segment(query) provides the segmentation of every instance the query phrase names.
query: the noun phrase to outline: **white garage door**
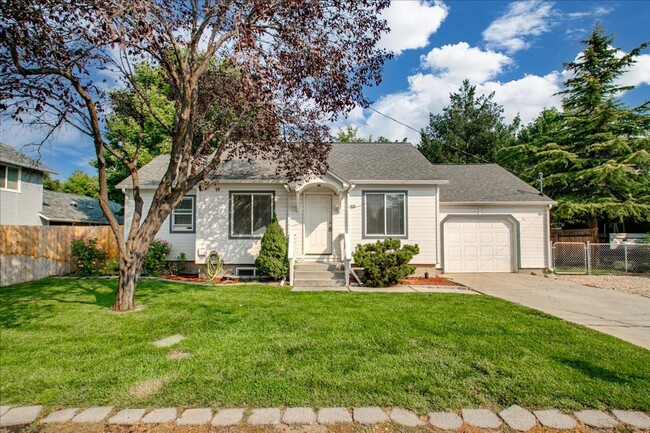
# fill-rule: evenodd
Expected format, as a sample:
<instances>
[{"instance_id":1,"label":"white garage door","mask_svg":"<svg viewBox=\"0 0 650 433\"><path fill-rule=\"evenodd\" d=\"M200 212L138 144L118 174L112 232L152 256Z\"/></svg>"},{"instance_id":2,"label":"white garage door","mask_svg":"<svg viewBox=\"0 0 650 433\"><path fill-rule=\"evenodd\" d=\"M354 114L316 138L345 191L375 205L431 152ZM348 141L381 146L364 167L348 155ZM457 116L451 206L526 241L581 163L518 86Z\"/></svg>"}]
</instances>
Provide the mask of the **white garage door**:
<instances>
[{"instance_id":1,"label":"white garage door","mask_svg":"<svg viewBox=\"0 0 650 433\"><path fill-rule=\"evenodd\" d=\"M506 220L501 218L492 219L480 218L453 218L444 223L444 271L448 273L457 272L514 272L513 257L514 249L512 245L512 224Z\"/></svg>"}]
</instances>

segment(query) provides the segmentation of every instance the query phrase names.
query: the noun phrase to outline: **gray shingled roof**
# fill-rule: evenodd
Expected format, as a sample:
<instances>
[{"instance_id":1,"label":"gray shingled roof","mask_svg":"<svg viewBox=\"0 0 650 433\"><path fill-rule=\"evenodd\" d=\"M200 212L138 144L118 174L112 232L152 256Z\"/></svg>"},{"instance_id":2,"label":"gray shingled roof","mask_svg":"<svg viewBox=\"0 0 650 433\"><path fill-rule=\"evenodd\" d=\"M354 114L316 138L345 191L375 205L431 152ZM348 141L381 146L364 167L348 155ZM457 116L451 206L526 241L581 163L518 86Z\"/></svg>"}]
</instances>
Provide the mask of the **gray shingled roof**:
<instances>
[{"instance_id":1,"label":"gray shingled roof","mask_svg":"<svg viewBox=\"0 0 650 433\"><path fill-rule=\"evenodd\" d=\"M544 202L550 204L555 202L545 195L540 195L538 190L503 168L496 164L433 164L434 170L443 178L449 180L449 184L440 186L441 195L440 201L444 203L463 202Z\"/></svg>"},{"instance_id":2,"label":"gray shingled roof","mask_svg":"<svg viewBox=\"0 0 650 433\"><path fill-rule=\"evenodd\" d=\"M434 171L432 166L420 152L412 145L408 143L333 143L328 160L330 169L335 173L350 181L367 180L379 181L384 180L420 181L425 180L444 180ZM277 166L272 160L261 158L250 162L240 159L233 159L220 165L216 173L216 178L220 180L283 181L283 177L276 173ZM141 186L157 186L169 162L169 155L160 155L139 170L140 182ZM130 176L116 186L120 188L130 188Z\"/></svg>"},{"instance_id":3,"label":"gray shingled roof","mask_svg":"<svg viewBox=\"0 0 650 433\"><path fill-rule=\"evenodd\" d=\"M9 164L21 167L29 168L33 170L57 174L54 170L43 164L31 158L9 145L0 142L0 161Z\"/></svg>"},{"instance_id":4,"label":"gray shingled roof","mask_svg":"<svg viewBox=\"0 0 650 433\"><path fill-rule=\"evenodd\" d=\"M328 162L331 170L346 179L352 181L371 180L375 181L386 180L398 180L402 181L417 180L445 180L433 168L426 158L411 143L333 143Z\"/></svg>"},{"instance_id":5,"label":"gray shingled roof","mask_svg":"<svg viewBox=\"0 0 650 433\"><path fill-rule=\"evenodd\" d=\"M329 167L333 172L351 182L366 181L449 181L449 185L441 184L441 202L537 202L554 203L551 199L545 196L540 196L536 189L496 164L472 164L458 165L432 164L410 143L333 143L328 159ZM282 177L276 174L276 166L272 160L259 159L251 163L238 159L221 164L217 172L217 179L224 180L276 181L283 182ZM157 186L168 164L169 155L161 155L139 170L141 186ZM117 188L130 188L130 177L118 184Z\"/></svg>"},{"instance_id":6,"label":"gray shingled roof","mask_svg":"<svg viewBox=\"0 0 650 433\"><path fill-rule=\"evenodd\" d=\"M41 213L43 217L52 222L90 223L97 224L109 224L99 205L99 200L94 198L67 193L43 190L43 209ZM115 213L121 211L121 205L114 202L109 202L110 208ZM118 221L122 224L122 217L118 217Z\"/></svg>"}]
</instances>

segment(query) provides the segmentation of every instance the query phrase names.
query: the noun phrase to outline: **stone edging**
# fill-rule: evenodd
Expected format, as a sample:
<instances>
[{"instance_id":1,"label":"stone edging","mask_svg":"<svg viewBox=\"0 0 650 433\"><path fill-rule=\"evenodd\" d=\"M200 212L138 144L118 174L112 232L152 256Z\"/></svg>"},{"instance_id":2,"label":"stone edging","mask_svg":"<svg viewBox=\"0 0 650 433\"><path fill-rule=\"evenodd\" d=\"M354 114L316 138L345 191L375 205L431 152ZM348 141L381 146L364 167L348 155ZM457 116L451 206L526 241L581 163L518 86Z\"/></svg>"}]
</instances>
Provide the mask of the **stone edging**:
<instances>
[{"instance_id":1,"label":"stone edging","mask_svg":"<svg viewBox=\"0 0 650 433\"><path fill-rule=\"evenodd\" d=\"M431 412L425 417L401 408L384 409L379 407L362 407L352 408L336 407L322 408L317 411L309 407L287 408L259 408L249 409L239 408L223 409L213 412L212 408L190 408L180 411L176 408L140 409L128 409L116 410L112 407L94 407L86 409L72 408L51 411L43 418L44 406L26 406L20 407L0 406L0 427L30 424L37 422L41 424L80 423L105 423L113 425L162 424L193 425L234 426L244 423L251 425L305 425L314 424L329 425L354 422L365 425L372 425L391 421L397 424L413 427L429 425L442 430L458 430L463 424L484 429L498 429L504 424L517 431L528 431L540 425L549 428L567 430L578 427L580 423L592 428L615 428L621 423L638 430L650 430L650 416L640 411L622 410L603 411L599 410L582 410L569 415L555 409L530 412L522 407L514 405L496 414L488 409L465 409L455 412Z\"/></svg>"}]
</instances>

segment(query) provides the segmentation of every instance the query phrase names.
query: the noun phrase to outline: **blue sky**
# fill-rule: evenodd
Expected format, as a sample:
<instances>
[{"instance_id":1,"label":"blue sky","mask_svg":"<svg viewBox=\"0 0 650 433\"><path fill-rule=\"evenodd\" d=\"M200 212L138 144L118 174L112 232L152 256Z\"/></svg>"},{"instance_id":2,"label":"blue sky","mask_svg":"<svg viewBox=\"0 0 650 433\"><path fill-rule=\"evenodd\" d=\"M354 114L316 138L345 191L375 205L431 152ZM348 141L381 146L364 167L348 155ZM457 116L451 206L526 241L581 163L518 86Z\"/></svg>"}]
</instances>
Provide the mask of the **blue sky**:
<instances>
[{"instance_id":1,"label":"blue sky","mask_svg":"<svg viewBox=\"0 0 650 433\"><path fill-rule=\"evenodd\" d=\"M450 1L396 0L384 14L393 31L381 40L381 44L397 53L395 58L386 64L381 85L367 90L367 94L374 102L374 108L417 129L426 126L429 112L439 113L448 103L449 93L457 90L463 78L469 78L481 94L495 92L495 100L504 106L505 117L510 121L518 112L526 124L545 107L559 106L560 98L553 95L560 90L566 75L561 63L572 61L581 49L580 41L586 38L598 20L607 33L615 34L615 45L625 51L629 50L650 39L650 1L550 1L534 0L517 2L495 1ZM88 162L94 155L91 142L77 131L65 130L53 139L41 152L41 161L53 168L64 178L76 169L93 172ZM414 143L419 142L418 134L371 111L358 108L335 125L333 129L349 124L357 126L361 136L384 136L391 139L407 138ZM646 50L637 63L621 80L639 87L623 96L624 101L631 105L650 99L650 50ZM33 155L33 149L22 147L39 139L43 131L16 126L5 120L0 128L0 140Z\"/></svg>"}]
</instances>

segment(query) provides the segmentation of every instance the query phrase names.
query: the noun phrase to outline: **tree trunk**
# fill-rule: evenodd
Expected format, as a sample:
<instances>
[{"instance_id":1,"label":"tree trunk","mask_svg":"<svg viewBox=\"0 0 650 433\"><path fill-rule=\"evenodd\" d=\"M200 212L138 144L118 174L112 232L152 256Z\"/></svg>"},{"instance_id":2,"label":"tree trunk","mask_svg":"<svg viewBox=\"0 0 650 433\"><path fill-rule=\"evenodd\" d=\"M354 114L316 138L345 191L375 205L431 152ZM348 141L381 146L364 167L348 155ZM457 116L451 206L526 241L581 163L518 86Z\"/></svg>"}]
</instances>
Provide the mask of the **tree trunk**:
<instances>
[{"instance_id":1,"label":"tree trunk","mask_svg":"<svg viewBox=\"0 0 650 433\"><path fill-rule=\"evenodd\" d=\"M112 310L117 311L126 311L133 310L135 306L134 302L135 292L141 270L140 266L137 260L130 258L130 260L124 260L123 257L120 261L119 277L117 291Z\"/></svg>"}]
</instances>

